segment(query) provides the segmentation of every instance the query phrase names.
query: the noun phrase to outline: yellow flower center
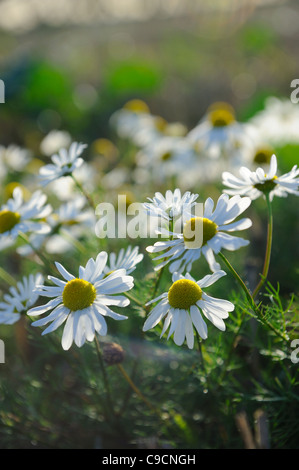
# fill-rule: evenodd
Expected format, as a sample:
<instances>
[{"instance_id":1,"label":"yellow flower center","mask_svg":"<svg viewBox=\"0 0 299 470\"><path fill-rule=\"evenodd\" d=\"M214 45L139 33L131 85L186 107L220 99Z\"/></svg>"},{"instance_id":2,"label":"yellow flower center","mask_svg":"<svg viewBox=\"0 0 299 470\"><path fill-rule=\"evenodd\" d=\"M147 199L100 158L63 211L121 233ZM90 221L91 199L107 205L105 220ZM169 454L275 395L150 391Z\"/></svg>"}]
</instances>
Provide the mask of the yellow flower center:
<instances>
[{"instance_id":1,"label":"yellow flower center","mask_svg":"<svg viewBox=\"0 0 299 470\"><path fill-rule=\"evenodd\" d=\"M63 299L63 303L66 308L72 311L82 310L90 306L94 301L96 297L96 290L94 286L89 282L82 279L77 278L70 281L68 281L64 288L62 295Z\"/></svg>"},{"instance_id":2,"label":"yellow flower center","mask_svg":"<svg viewBox=\"0 0 299 470\"><path fill-rule=\"evenodd\" d=\"M161 160L164 161L169 161L167 160L171 159L172 155L172 153L173 152L169 151L161 155Z\"/></svg>"},{"instance_id":3,"label":"yellow flower center","mask_svg":"<svg viewBox=\"0 0 299 470\"><path fill-rule=\"evenodd\" d=\"M165 119L160 116L156 116L154 121L155 127L159 132L163 133L167 133L168 123Z\"/></svg>"},{"instance_id":4,"label":"yellow flower center","mask_svg":"<svg viewBox=\"0 0 299 470\"><path fill-rule=\"evenodd\" d=\"M0 233L2 234L9 231L20 221L21 217L21 215L17 212L13 212L5 209L5 210L0 211Z\"/></svg>"},{"instance_id":5,"label":"yellow flower center","mask_svg":"<svg viewBox=\"0 0 299 470\"><path fill-rule=\"evenodd\" d=\"M200 217L195 217L190 219L186 222L183 231L184 241L186 248L199 248L207 243L211 239L216 235L218 227L214 222L209 219Z\"/></svg>"},{"instance_id":6,"label":"yellow flower center","mask_svg":"<svg viewBox=\"0 0 299 470\"><path fill-rule=\"evenodd\" d=\"M170 288L168 292L168 300L170 305L174 308L185 309L185 310L196 304L196 302L202 298L202 291L196 282L186 279L181 279L174 282Z\"/></svg>"},{"instance_id":7,"label":"yellow flower center","mask_svg":"<svg viewBox=\"0 0 299 470\"><path fill-rule=\"evenodd\" d=\"M269 164L272 156L273 152L271 149L265 148L261 148L256 151L256 152L253 159L253 162L257 164Z\"/></svg>"},{"instance_id":8,"label":"yellow flower center","mask_svg":"<svg viewBox=\"0 0 299 470\"><path fill-rule=\"evenodd\" d=\"M208 116L210 121L214 128L215 127L224 127L229 125L235 122L235 116L233 108L228 104L226 103L216 103L208 108Z\"/></svg>"},{"instance_id":9,"label":"yellow flower center","mask_svg":"<svg viewBox=\"0 0 299 470\"><path fill-rule=\"evenodd\" d=\"M132 99L125 104L123 108L127 110L132 111L138 113L138 112L143 113L149 113L149 108L147 104L142 100L138 99Z\"/></svg>"},{"instance_id":10,"label":"yellow flower center","mask_svg":"<svg viewBox=\"0 0 299 470\"><path fill-rule=\"evenodd\" d=\"M104 275L104 278L108 277L108 276L114 272L114 270L112 270L108 272Z\"/></svg>"}]
</instances>

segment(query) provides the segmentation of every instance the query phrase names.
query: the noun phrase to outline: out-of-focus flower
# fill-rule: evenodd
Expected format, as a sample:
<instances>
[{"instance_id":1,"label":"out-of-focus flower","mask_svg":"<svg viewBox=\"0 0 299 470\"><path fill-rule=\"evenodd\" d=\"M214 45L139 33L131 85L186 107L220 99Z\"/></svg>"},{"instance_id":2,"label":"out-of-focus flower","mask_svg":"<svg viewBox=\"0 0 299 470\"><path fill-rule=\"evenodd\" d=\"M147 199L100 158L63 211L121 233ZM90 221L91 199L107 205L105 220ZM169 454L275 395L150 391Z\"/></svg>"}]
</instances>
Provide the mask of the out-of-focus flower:
<instances>
[{"instance_id":1,"label":"out-of-focus flower","mask_svg":"<svg viewBox=\"0 0 299 470\"><path fill-rule=\"evenodd\" d=\"M180 123L168 123L162 116L152 115L146 103L138 99L128 101L121 109L120 109L113 113L110 119L111 126L115 129L119 137L128 139L141 148L166 136L177 136L181 137L187 133L186 127Z\"/></svg>"},{"instance_id":2,"label":"out-of-focus flower","mask_svg":"<svg viewBox=\"0 0 299 470\"><path fill-rule=\"evenodd\" d=\"M59 130L54 129L47 134L42 140L40 145L40 149L43 154L47 156L50 156L57 152L62 148L66 148L70 146L71 142L71 137L69 133L65 131Z\"/></svg>"},{"instance_id":3,"label":"out-of-focus flower","mask_svg":"<svg viewBox=\"0 0 299 470\"><path fill-rule=\"evenodd\" d=\"M30 245L23 245L17 249L18 253L23 256L27 256L35 250L40 250L41 246L48 253L63 253L74 248L73 240L77 240L85 234L86 236L91 230L94 231L96 221L94 211L88 208L84 208L86 201L84 197L78 196L74 199L61 204L58 210L52 212L47 219L47 222L51 228L51 233L43 234L33 234L29 236Z\"/></svg>"},{"instance_id":4,"label":"out-of-focus flower","mask_svg":"<svg viewBox=\"0 0 299 470\"><path fill-rule=\"evenodd\" d=\"M6 166L7 170L17 171L22 171L28 164L32 158L32 152L27 149L18 146L13 144L6 147L0 145L0 162Z\"/></svg>"},{"instance_id":5,"label":"out-of-focus flower","mask_svg":"<svg viewBox=\"0 0 299 470\"><path fill-rule=\"evenodd\" d=\"M28 201L24 202L23 195L21 188L16 187L13 192L13 197L6 202L0 209L0 249L3 249L13 244L20 233L26 234L29 233L48 233L50 229L49 225L43 220L48 217L52 210L52 208L49 204L45 205L47 200L47 196L40 191L34 192Z\"/></svg>"},{"instance_id":6,"label":"out-of-focus flower","mask_svg":"<svg viewBox=\"0 0 299 470\"><path fill-rule=\"evenodd\" d=\"M298 144L299 142L299 109L298 105L293 103L290 99L280 99L276 97L270 97L266 100L264 109L255 114L248 122L251 125L255 126L266 143L275 146L293 143Z\"/></svg>"},{"instance_id":7,"label":"out-of-focus flower","mask_svg":"<svg viewBox=\"0 0 299 470\"><path fill-rule=\"evenodd\" d=\"M39 296L35 291L36 286L41 284L43 281L43 276L39 273L35 275L31 274L28 277L24 276L22 280L17 283L16 287L10 287L9 294L5 294L3 298L4 301L0 302L0 323L5 324L13 324L17 322L20 318L22 314L26 314L28 309L33 306L36 302Z\"/></svg>"},{"instance_id":8,"label":"out-of-focus flower","mask_svg":"<svg viewBox=\"0 0 299 470\"><path fill-rule=\"evenodd\" d=\"M48 164L40 168L39 173L41 185L45 186L63 176L67 176L72 175L72 173L82 165L84 161L80 156L87 145L81 143L73 142L68 150L65 148L60 149L58 154L54 154L51 158L53 164Z\"/></svg>"},{"instance_id":9,"label":"out-of-focus flower","mask_svg":"<svg viewBox=\"0 0 299 470\"><path fill-rule=\"evenodd\" d=\"M275 155L272 155L269 170L266 175L264 168L258 168L256 171L252 171L245 167L241 167L239 171L241 177L240 179L228 172L223 172L223 185L230 189L224 189L224 192L231 195L240 195L247 196L251 199L254 200L261 196L268 194L271 202L274 196L285 197L289 194L299 195L299 170L295 164L291 171L281 176L277 176L277 159Z\"/></svg>"},{"instance_id":10,"label":"out-of-focus flower","mask_svg":"<svg viewBox=\"0 0 299 470\"><path fill-rule=\"evenodd\" d=\"M135 173L137 175L135 178L137 185L139 181L140 170L144 170L144 172L147 176L147 180L152 182L159 183L175 180L181 188L186 178L190 184L189 170L191 171L197 183L200 179L200 172L195 172L195 167L198 162L198 156L188 140L182 137L174 136L165 136L150 142L139 150L136 156L136 163L137 165Z\"/></svg>"},{"instance_id":11,"label":"out-of-focus flower","mask_svg":"<svg viewBox=\"0 0 299 470\"><path fill-rule=\"evenodd\" d=\"M215 103L208 108L207 112L199 123L188 133L187 138L197 151L203 158L218 159L222 158L226 159L226 165L229 161L231 152L243 144L244 140L248 138L245 125L237 121L235 115L233 108L229 105L225 103Z\"/></svg>"},{"instance_id":12,"label":"out-of-focus flower","mask_svg":"<svg viewBox=\"0 0 299 470\"><path fill-rule=\"evenodd\" d=\"M108 274L118 269L126 269L126 274L130 274L132 272L136 269L136 265L141 262L144 256L142 253L139 253L139 246L134 247L130 246L127 249L121 248L117 256L114 252L110 253L108 262L103 271L103 273Z\"/></svg>"}]
</instances>

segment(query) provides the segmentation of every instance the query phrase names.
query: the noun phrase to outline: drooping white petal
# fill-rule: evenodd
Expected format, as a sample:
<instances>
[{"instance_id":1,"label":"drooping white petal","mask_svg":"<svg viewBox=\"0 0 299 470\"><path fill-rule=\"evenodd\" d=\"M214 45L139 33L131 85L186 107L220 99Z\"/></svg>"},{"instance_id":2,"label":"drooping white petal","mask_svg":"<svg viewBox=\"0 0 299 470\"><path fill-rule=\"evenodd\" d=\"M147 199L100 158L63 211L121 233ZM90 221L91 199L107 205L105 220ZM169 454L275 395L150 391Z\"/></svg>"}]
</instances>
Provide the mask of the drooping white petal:
<instances>
[{"instance_id":1,"label":"drooping white petal","mask_svg":"<svg viewBox=\"0 0 299 470\"><path fill-rule=\"evenodd\" d=\"M190 308L190 312L192 321L199 335L202 339L206 339L208 336L208 331L207 326L201 315L200 311L196 305L192 305Z\"/></svg>"}]
</instances>

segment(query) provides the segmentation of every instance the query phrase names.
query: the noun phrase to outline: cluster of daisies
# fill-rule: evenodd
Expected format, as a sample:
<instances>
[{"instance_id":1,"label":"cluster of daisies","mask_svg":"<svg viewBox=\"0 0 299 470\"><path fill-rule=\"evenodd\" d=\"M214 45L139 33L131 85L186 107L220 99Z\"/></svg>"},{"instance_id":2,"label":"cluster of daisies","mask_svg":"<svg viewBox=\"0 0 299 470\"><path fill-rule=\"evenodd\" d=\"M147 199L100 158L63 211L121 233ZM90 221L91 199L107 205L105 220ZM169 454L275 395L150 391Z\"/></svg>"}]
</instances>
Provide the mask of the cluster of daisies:
<instances>
[{"instance_id":1,"label":"cluster of daisies","mask_svg":"<svg viewBox=\"0 0 299 470\"><path fill-rule=\"evenodd\" d=\"M163 238L147 248L147 252L154 255L155 270L160 271L166 267L172 275L172 282L168 291L149 301L144 307L152 308L144 322L143 330L148 331L163 322L161 337L166 333L179 346L185 343L191 350L194 346L194 331L204 340L208 337L207 320L220 330L225 331L225 320L234 309L234 305L228 300L213 297L206 292L207 288L226 275L215 257L223 250L234 251L247 245L250 241L232 233L251 228L252 222L248 217L241 217L254 199L262 196L272 201L274 196L299 195L299 170L296 165L286 174L278 175L276 155L272 154L266 166L252 170L244 166L240 166L239 177L227 171L222 172L223 192L215 203L211 197L204 201L199 201L199 195L188 191L183 192L178 188L164 194L157 192L142 205L149 218L162 220L156 233ZM107 333L107 317L116 320L125 320L129 317L115 311L114 307L123 308L129 306L131 297L128 291L134 288L134 278L131 274L144 257L137 247L129 246L126 250L122 248L117 254L102 251L78 268L76 275L72 274L59 262L55 262L55 275L48 275L48 282L44 284L44 276L40 273L26 277L11 287L0 303L0 323L12 324L19 320L22 314L40 318L32 322L32 326L46 327L41 334L51 333L64 324L61 343L64 350L68 350L74 342L79 348L87 341L93 341L96 334L104 337ZM0 250L16 245L19 255L26 256L33 253L65 253L69 241L80 237L82 230L94 234L96 220L92 208L86 209L86 194L66 201L55 212L48 202L44 189L62 180L64 189L68 180L77 183L74 174L84 167L83 154L86 144L67 141L67 145L51 155L51 163L39 167L39 189L28 195L18 184L0 209ZM174 148L180 148L178 139L183 139L185 129L169 125L149 113L138 101L133 108L128 107L112 117L122 136L133 136L144 149L160 141L161 133L175 137ZM204 121L191 131L188 140L200 152L212 151L212 159L219 159L211 132L217 135L221 144L221 152L227 153L232 138L235 144L243 133L230 107L217 105L209 109L209 121ZM191 276L192 267L201 257L205 258L210 273L198 281ZM51 139L42 143L45 153L54 150ZM197 166L187 159L187 166L196 174ZM69 136L57 134L57 145ZM41 297L51 298L47 303L36 305ZM165 156L165 162L173 156ZM19 245L20 237L25 243ZM59 190L54 185L54 192Z\"/></svg>"},{"instance_id":2,"label":"cluster of daisies","mask_svg":"<svg viewBox=\"0 0 299 470\"><path fill-rule=\"evenodd\" d=\"M244 123L239 121L233 108L230 104L223 102L217 102L210 105L197 124L189 130L179 122L169 122L159 116L152 114L146 103L140 100L131 100L113 114L111 118L111 124L121 139L126 139L136 147L135 168L133 174L135 184L144 184L149 182L167 185L175 180L177 186L184 190L196 189L201 184L218 182L224 171L234 171L243 165L254 171L258 166L267 167L276 148L286 144L299 144L298 134L299 116L298 106L294 105L289 99L281 99L274 97L270 97L266 100L264 109L258 112Z\"/></svg>"}]
</instances>

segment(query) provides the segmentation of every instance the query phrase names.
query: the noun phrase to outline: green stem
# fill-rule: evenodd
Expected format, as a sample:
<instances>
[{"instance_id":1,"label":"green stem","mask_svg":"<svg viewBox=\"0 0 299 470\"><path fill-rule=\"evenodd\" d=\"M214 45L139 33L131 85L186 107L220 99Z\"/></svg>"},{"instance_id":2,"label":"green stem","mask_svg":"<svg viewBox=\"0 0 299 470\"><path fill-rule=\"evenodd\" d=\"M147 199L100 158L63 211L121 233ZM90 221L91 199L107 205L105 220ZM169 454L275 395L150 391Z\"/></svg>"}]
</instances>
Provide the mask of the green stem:
<instances>
[{"instance_id":1,"label":"green stem","mask_svg":"<svg viewBox=\"0 0 299 470\"><path fill-rule=\"evenodd\" d=\"M6 271L0 266L0 278L4 280L5 282L11 286L16 286L16 280Z\"/></svg>"},{"instance_id":2,"label":"green stem","mask_svg":"<svg viewBox=\"0 0 299 470\"><path fill-rule=\"evenodd\" d=\"M26 234L22 233L19 233L19 237L27 244L31 247L32 251L37 255L45 267L50 271L56 275L56 270L53 264L46 256L33 246Z\"/></svg>"},{"instance_id":3,"label":"green stem","mask_svg":"<svg viewBox=\"0 0 299 470\"><path fill-rule=\"evenodd\" d=\"M252 295L251 294L249 290L241 278L232 266L224 255L220 252L219 251L219 255L223 260L234 276L242 288L252 309L261 321L271 329L274 333L285 341L289 341L289 338L278 330L265 318L262 312L256 304Z\"/></svg>"},{"instance_id":4,"label":"green stem","mask_svg":"<svg viewBox=\"0 0 299 470\"><path fill-rule=\"evenodd\" d=\"M96 207L94 202L90 195L86 192L83 186L76 178L72 173L71 176L73 180L77 187L81 192L87 200L92 209L95 210Z\"/></svg>"},{"instance_id":5,"label":"green stem","mask_svg":"<svg viewBox=\"0 0 299 470\"><path fill-rule=\"evenodd\" d=\"M266 250L264 264L261 278L259 282L255 288L253 292L252 297L255 298L266 280L266 279L268 275L271 255L272 242L273 234L273 219L272 208L271 203L269 198L269 194L266 194L266 198L268 213L267 241Z\"/></svg>"},{"instance_id":6,"label":"green stem","mask_svg":"<svg viewBox=\"0 0 299 470\"><path fill-rule=\"evenodd\" d=\"M152 405L149 401L142 393L129 376L121 364L117 364L117 366L119 370L125 379L136 394L147 406L151 411L158 415L159 418L161 418L159 411Z\"/></svg>"},{"instance_id":7,"label":"green stem","mask_svg":"<svg viewBox=\"0 0 299 470\"><path fill-rule=\"evenodd\" d=\"M107 398L107 402L113 416L115 415L111 397L111 394L109 382L106 370L102 356L102 354L99 342L96 336L95 335L95 340L96 348L100 366L102 372Z\"/></svg>"},{"instance_id":8,"label":"green stem","mask_svg":"<svg viewBox=\"0 0 299 470\"><path fill-rule=\"evenodd\" d=\"M122 293L130 300L132 301L139 306L145 309L145 307L143 303L127 292Z\"/></svg>"},{"instance_id":9,"label":"green stem","mask_svg":"<svg viewBox=\"0 0 299 470\"><path fill-rule=\"evenodd\" d=\"M224 253L219 252L219 255L232 273L240 285L244 292L250 304L254 311L257 308L249 290L246 285L238 274L227 259L223 254Z\"/></svg>"}]
</instances>

